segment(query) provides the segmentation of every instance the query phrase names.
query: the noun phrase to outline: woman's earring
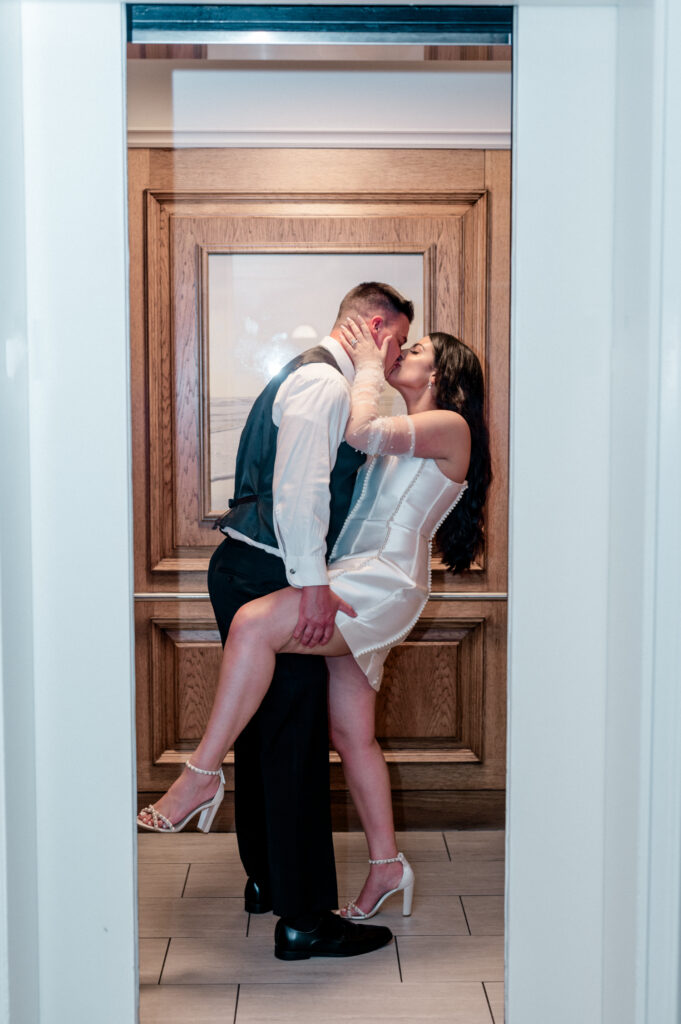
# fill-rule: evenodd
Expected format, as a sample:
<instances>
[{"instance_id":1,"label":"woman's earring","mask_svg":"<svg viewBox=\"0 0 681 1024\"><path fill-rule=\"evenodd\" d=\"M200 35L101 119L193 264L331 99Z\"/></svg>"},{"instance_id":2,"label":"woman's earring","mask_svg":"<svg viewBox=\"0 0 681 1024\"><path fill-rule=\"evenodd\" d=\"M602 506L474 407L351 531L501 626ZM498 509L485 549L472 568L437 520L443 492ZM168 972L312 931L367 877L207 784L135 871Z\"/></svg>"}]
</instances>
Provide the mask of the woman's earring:
<instances>
[{"instance_id":1,"label":"woman's earring","mask_svg":"<svg viewBox=\"0 0 681 1024\"><path fill-rule=\"evenodd\" d=\"M427 387L429 390L432 389L433 385L433 382L431 378L428 383Z\"/></svg>"}]
</instances>

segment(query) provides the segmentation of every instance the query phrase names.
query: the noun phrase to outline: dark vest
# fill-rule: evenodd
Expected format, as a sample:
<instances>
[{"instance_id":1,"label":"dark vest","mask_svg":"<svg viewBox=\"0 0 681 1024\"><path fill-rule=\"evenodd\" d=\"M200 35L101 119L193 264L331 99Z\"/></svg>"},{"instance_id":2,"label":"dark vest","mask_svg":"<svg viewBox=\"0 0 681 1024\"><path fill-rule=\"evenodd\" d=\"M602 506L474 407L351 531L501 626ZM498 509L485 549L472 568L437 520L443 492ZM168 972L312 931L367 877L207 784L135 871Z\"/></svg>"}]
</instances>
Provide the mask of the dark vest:
<instances>
[{"instance_id":1,"label":"dark vest","mask_svg":"<svg viewBox=\"0 0 681 1024\"><path fill-rule=\"evenodd\" d=\"M317 346L292 359L268 384L255 401L242 432L237 453L234 498L229 501L230 510L216 522L215 527L225 532L227 528L233 529L258 542L278 548L278 542L274 531L272 486L278 430L272 419L272 409L277 392L283 381L301 366L311 363L325 362L341 372L336 361L328 350L322 346ZM357 470L366 457L342 441L330 479L330 515L327 536L327 557L331 551L349 510ZM301 475L306 472L306 466L300 466Z\"/></svg>"}]
</instances>

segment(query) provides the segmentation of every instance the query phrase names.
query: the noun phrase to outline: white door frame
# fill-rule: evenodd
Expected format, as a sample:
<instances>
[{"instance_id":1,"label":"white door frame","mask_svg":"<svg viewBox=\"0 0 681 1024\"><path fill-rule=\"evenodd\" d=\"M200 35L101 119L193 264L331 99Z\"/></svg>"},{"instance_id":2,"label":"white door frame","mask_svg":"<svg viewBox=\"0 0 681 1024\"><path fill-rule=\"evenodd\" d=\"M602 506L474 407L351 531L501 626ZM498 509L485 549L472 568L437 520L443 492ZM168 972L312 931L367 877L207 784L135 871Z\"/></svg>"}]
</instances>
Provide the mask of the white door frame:
<instances>
[{"instance_id":1,"label":"white door frame","mask_svg":"<svg viewBox=\"0 0 681 1024\"><path fill-rule=\"evenodd\" d=\"M679 270L681 152L674 117L681 104L681 80L664 40L679 37L679 5L667 0L617 6L519 4L514 59L514 223L513 246L507 998L507 1024L671 1024L678 1019L679 893L681 786L678 623L681 612L681 403ZM0 889L17 893L0 910L1 1020L23 1021L133 1024L136 1011L134 769L125 137L124 6L117 0L7 0L0 25L16 53L3 71L14 103L1 122L14 144L4 158L13 182L26 181L7 222L13 265L14 320L2 316L2 428L18 440L2 448L3 471L0 636L4 729L0 736Z\"/></svg>"}]
</instances>

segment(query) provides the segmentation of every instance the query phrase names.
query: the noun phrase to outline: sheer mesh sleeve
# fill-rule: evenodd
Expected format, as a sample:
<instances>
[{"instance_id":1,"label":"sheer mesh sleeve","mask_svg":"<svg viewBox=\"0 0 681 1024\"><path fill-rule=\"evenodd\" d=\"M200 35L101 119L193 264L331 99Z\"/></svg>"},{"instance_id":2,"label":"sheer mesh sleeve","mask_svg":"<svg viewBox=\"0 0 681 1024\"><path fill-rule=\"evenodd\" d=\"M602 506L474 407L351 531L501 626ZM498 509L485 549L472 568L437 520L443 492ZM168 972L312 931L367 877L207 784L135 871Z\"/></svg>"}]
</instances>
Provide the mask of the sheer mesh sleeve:
<instances>
[{"instance_id":1,"label":"sheer mesh sleeve","mask_svg":"<svg viewBox=\"0 0 681 1024\"><path fill-rule=\"evenodd\" d=\"M351 393L352 407L345 434L346 441L357 449L371 455L380 454L413 454L415 445L415 433L412 419L407 415L391 416L379 416L379 399L384 383L383 371L379 365L371 364L358 367Z\"/></svg>"}]
</instances>

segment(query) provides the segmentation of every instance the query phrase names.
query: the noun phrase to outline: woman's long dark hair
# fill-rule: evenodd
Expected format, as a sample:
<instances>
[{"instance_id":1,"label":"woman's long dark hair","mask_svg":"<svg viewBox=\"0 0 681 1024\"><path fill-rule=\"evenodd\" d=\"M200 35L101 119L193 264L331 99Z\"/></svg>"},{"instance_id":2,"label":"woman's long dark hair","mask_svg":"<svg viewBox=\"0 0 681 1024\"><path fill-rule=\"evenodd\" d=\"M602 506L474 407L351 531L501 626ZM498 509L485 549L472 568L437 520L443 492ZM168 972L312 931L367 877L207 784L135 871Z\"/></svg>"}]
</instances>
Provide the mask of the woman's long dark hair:
<instances>
[{"instance_id":1,"label":"woman's long dark hair","mask_svg":"<svg viewBox=\"0 0 681 1024\"><path fill-rule=\"evenodd\" d=\"M471 435L471 457L467 476L468 486L461 499L439 528L435 538L438 550L446 566L455 573L467 569L482 549L484 537L484 506L488 488L492 479L488 429L484 416L484 383L481 365L474 352L454 336L441 332L433 332L428 335L435 351L436 399L439 408L456 411L467 421Z\"/></svg>"}]
</instances>

